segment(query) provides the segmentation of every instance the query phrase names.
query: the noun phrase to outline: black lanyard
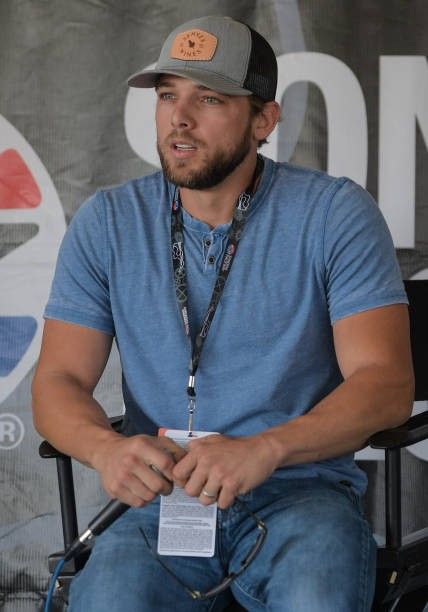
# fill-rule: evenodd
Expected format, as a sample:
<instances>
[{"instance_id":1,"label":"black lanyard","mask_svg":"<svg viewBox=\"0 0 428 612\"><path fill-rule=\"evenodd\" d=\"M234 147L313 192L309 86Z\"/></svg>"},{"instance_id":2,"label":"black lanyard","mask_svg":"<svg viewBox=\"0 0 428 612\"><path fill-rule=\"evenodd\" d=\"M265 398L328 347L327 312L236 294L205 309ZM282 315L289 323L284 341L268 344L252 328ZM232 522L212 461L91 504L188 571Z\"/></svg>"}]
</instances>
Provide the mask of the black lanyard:
<instances>
[{"instance_id":1,"label":"black lanyard","mask_svg":"<svg viewBox=\"0 0 428 612\"><path fill-rule=\"evenodd\" d=\"M255 170L250 184L245 191L240 194L237 200L226 247L208 307L199 330L192 345L187 392L189 400L189 421L188 426L190 436L193 428L193 416L195 408L195 377L203 347L214 317L236 254L238 246L249 211L251 198L257 179L261 173L264 163L262 158L258 156ZM171 210L171 254L173 267L176 296L184 326L186 335L190 338L190 330L188 312L188 301L187 280L184 249L184 231L181 200L177 186L174 192Z\"/></svg>"}]
</instances>

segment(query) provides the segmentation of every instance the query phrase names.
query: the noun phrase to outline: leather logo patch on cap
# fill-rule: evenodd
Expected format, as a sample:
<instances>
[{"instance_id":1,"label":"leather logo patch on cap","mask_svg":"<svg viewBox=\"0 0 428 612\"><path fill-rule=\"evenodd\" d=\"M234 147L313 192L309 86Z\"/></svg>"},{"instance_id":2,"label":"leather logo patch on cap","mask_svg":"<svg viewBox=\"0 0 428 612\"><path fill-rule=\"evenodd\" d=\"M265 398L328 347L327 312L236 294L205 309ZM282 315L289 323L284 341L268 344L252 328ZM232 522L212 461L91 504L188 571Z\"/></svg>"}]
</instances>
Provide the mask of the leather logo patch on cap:
<instances>
[{"instance_id":1,"label":"leather logo patch on cap","mask_svg":"<svg viewBox=\"0 0 428 612\"><path fill-rule=\"evenodd\" d=\"M217 38L213 35L200 29L193 29L178 34L174 40L171 47L170 57L174 59L178 59L187 61L192 60L207 61L211 60L215 52L217 44Z\"/></svg>"}]
</instances>

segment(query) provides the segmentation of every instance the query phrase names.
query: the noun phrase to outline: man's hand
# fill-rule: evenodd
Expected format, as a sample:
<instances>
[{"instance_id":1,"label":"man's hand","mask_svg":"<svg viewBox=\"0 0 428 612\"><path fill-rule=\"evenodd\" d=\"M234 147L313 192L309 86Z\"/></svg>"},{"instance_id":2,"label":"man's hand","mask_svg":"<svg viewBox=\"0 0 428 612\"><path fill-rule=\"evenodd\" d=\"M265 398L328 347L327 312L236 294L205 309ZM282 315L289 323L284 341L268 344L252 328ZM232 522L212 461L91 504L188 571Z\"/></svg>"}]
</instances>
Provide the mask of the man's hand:
<instances>
[{"instance_id":1,"label":"man's hand","mask_svg":"<svg viewBox=\"0 0 428 612\"><path fill-rule=\"evenodd\" d=\"M246 493L263 482L270 476L277 466L272 448L268 440L261 434L249 437L232 438L221 435L214 435L192 440L188 445L188 452L177 464L172 471L174 482L185 489L186 494L198 498L204 506L217 501L220 508L224 509L232 504L236 496Z\"/></svg>"},{"instance_id":2,"label":"man's hand","mask_svg":"<svg viewBox=\"0 0 428 612\"><path fill-rule=\"evenodd\" d=\"M93 466L100 474L103 485L108 494L131 506L140 507L150 502L158 495L168 495L172 492L173 469L176 464L187 452L167 437L155 437L143 435L136 435L129 438L117 435L104 442L94 455Z\"/></svg>"}]
</instances>

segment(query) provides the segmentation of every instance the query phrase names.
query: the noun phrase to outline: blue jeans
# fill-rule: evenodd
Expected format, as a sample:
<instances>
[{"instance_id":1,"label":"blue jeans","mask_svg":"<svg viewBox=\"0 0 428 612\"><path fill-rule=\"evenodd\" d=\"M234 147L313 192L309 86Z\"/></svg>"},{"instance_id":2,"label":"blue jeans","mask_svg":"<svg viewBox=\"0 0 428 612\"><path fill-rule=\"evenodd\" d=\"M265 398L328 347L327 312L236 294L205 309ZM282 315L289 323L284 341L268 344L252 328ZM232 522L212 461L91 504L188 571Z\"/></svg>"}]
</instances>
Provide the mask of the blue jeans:
<instances>
[{"instance_id":1,"label":"blue jeans","mask_svg":"<svg viewBox=\"0 0 428 612\"><path fill-rule=\"evenodd\" d=\"M346 484L332 484L320 479L309 478L300 480L272 479L243 497L251 509L265 522L268 532L264 546L249 568L231 584L233 595L249 612L369 612L373 598L375 577L376 546L369 526L363 515L360 502ZM149 551L139 529L141 525L156 551L158 502L141 509L130 509L98 538L86 566L72 581L69 612L104 612L173 611L182 612L223 610L231 600L230 590L219 595L213 600L195 602L185 591L159 564ZM242 509L234 506L218 513L216 553L213 558L163 557L164 562L189 586L200 591L207 590L220 582L229 571L236 571L258 536L255 524Z\"/></svg>"}]
</instances>

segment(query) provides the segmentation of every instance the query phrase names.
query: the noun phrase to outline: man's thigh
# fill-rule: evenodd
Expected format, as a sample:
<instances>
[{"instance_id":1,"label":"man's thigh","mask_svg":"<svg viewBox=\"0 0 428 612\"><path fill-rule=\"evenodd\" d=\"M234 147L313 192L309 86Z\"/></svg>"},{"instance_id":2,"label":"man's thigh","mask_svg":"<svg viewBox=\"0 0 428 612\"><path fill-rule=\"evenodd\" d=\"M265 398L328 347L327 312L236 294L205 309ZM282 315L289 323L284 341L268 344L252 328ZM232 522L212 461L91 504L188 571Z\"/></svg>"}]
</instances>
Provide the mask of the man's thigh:
<instances>
[{"instance_id":1,"label":"man's thigh","mask_svg":"<svg viewBox=\"0 0 428 612\"><path fill-rule=\"evenodd\" d=\"M230 592L226 593L214 600L200 602L193 600L185 590L159 563L149 550L139 529L143 528L152 548L156 551L157 541L157 521L158 507L149 512L147 508L143 510L130 509L99 537L83 570L73 579L70 591L69 612L135 612L168 611L187 612L223 610L231 598ZM162 557L162 559L184 583L192 588L202 591L207 590L222 580L224 571L216 559L172 557Z\"/></svg>"},{"instance_id":2,"label":"man's thigh","mask_svg":"<svg viewBox=\"0 0 428 612\"><path fill-rule=\"evenodd\" d=\"M304 481L267 483L254 492L251 505L266 525L268 533L264 546L252 565L236 581L232 587L233 593L243 606L252 612L268 610L275 612L366 612L370 610L374 589L375 577L376 547L370 528L361 511L360 504L346 485L332 485L315 478ZM243 551L254 537L243 528L236 534L241 543L236 548L236 553L230 567L235 570Z\"/></svg>"}]
</instances>

